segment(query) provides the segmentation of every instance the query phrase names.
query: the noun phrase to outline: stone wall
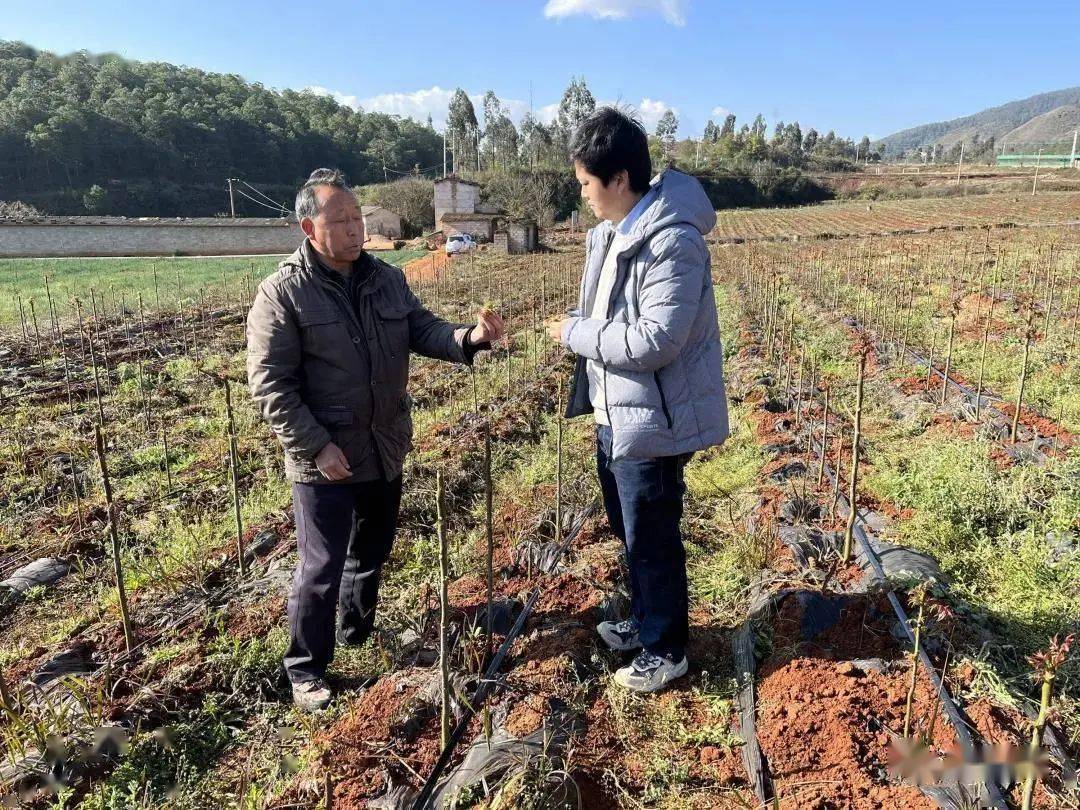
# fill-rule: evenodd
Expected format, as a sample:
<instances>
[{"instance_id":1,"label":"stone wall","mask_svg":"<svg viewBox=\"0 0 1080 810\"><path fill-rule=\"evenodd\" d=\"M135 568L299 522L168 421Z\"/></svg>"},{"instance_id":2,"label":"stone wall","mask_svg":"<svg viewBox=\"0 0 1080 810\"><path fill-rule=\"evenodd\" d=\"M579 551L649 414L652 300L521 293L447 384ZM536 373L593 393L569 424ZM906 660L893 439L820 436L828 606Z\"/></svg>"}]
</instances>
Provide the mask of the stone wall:
<instances>
[{"instance_id":1,"label":"stone wall","mask_svg":"<svg viewBox=\"0 0 1080 810\"><path fill-rule=\"evenodd\" d=\"M190 255L290 254L304 239L297 223L280 219L130 220L119 218L59 218L24 221L0 221L0 257L155 256Z\"/></svg>"},{"instance_id":2,"label":"stone wall","mask_svg":"<svg viewBox=\"0 0 1080 810\"><path fill-rule=\"evenodd\" d=\"M515 254L529 253L536 250L538 239L538 230L536 224L530 221L512 222L507 224L508 242L508 252Z\"/></svg>"}]
</instances>

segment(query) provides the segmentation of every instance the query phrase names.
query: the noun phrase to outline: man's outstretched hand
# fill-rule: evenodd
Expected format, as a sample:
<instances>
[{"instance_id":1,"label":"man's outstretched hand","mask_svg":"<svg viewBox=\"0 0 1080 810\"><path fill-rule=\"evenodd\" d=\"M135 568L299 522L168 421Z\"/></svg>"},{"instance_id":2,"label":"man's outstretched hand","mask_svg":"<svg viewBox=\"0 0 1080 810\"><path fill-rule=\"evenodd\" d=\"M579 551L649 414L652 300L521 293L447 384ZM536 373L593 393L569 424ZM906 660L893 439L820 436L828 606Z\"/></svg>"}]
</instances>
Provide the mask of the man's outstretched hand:
<instances>
[{"instance_id":1,"label":"man's outstretched hand","mask_svg":"<svg viewBox=\"0 0 1080 810\"><path fill-rule=\"evenodd\" d=\"M337 481L349 478L352 474L346 457L342 450L333 442L329 442L315 457L316 466L325 478L332 481Z\"/></svg>"},{"instance_id":2,"label":"man's outstretched hand","mask_svg":"<svg viewBox=\"0 0 1080 810\"><path fill-rule=\"evenodd\" d=\"M499 314L487 309L481 309L478 315L477 324L470 332L470 339L473 344L478 344L488 342L495 342L505 337L505 324L503 319Z\"/></svg>"}]
</instances>

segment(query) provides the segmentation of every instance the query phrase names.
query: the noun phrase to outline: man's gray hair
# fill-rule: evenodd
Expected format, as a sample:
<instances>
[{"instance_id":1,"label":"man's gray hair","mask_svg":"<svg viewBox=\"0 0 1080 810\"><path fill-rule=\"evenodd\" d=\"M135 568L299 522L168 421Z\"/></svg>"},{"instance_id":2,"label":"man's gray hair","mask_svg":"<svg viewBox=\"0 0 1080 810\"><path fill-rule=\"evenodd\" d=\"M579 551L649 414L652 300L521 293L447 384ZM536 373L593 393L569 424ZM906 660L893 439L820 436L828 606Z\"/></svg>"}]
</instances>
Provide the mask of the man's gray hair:
<instances>
[{"instance_id":1,"label":"man's gray hair","mask_svg":"<svg viewBox=\"0 0 1080 810\"><path fill-rule=\"evenodd\" d=\"M315 218L320 211L320 202L315 190L319 187L327 186L349 191L345 176L339 169L319 168L312 172L308 179L299 190L295 202L295 210L297 221L307 218Z\"/></svg>"}]
</instances>

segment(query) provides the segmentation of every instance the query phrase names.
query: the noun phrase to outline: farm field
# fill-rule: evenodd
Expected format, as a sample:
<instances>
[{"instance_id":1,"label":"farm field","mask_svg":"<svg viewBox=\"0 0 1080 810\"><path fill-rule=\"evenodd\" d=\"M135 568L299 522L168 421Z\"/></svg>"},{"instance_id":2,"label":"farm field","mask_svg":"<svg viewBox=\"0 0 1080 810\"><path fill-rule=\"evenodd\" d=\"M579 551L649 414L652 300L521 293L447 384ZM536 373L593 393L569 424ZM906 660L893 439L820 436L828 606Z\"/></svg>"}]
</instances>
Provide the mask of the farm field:
<instances>
[{"instance_id":1,"label":"farm field","mask_svg":"<svg viewBox=\"0 0 1080 810\"><path fill-rule=\"evenodd\" d=\"M512 338L468 370L415 357L410 375L416 447L407 465L399 535L387 570L374 644L339 651L330 676L339 693L328 712L312 717L293 711L279 666L286 639L285 599L296 554L289 490L276 444L245 393L243 320L254 283L273 266L200 264L153 287L153 264L82 278L48 304L41 278L18 265L20 309L10 310L0 344L0 579L0 682L7 721L1 729L0 794L29 806L124 808L444 806L453 797L459 807L934 807L944 794L961 806L980 786L921 788L890 768L896 752L918 744L931 764L986 744L1026 747L1039 706L1030 657L1080 627L1080 408L1076 362L1080 226L1000 227L884 236L855 210L831 205L790 211L721 212L744 243L712 246L715 289L725 347L732 436L688 465L685 531L691 591L690 675L665 692L644 698L621 692L609 678L624 659L603 647L592 628L627 609L619 548L597 506L591 422L559 418L572 359L543 339L541 323L575 297L583 257L580 246L523 258L483 254L434 264L413 278L419 297L446 318L465 320L485 301L508 316ZM1034 807L1075 808L1075 765L1080 746L1080 669L1074 652L1055 672L1046 771L1034 789ZM942 228L1014 215L980 197L885 209L906 223L930 216ZM1069 221L1079 196L1025 200L1026 222ZM854 238L758 243L753 237L815 233L812 221L845 222ZM1021 806L1023 778L981 788L986 801Z\"/></svg>"},{"instance_id":2,"label":"farm field","mask_svg":"<svg viewBox=\"0 0 1080 810\"><path fill-rule=\"evenodd\" d=\"M1034 166L1004 167L967 164L961 167L961 185L957 187L957 167L953 165L916 166L908 164L884 164L876 166L863 166L858 171L837 174L829 173L817 176L819 180L841 194L856 195L862 200L874 195L880 198L956 197L980 194L1005 194L1030 196L1033 183ZM1080 179L1071 170L1040 167L1038 188L1047 192L1080 191Z\"/></svg>"},{"instance_id":3,"label":"farm field","mask_svg":"<svg viewBox=\"0 0 1080 810\"><path fill-rule=\"evenodd\" d=\"M957 198L843 202L801 207L764 210L734 209L719 212L717 225L711 236L722 243L757 240L783 240L812 237L837 237L872 234L887 235L935 230L993 226L1046 224L1080 221L1080 192L1046 192L1033 197L1029 194L988 194Z\"/></svg>"},{"instance_id":4,"label":"farm field","mask_svg":"<svg viewBox=\"0 0 1080 810\"><path fill-rule=\"evenodd\" d=\"M254 257L97 258L19 259L0 259L0 327L31 319L30 304L31 298L40 317L49 318L50 296L53 309L66 312L75 296L89 302L91 287L111 305L137 312L139 295L147 306L157 309L195 298L201 288L218 287L222 294L248 295L261 278L273 271L284 256L267 255ZM395 251L378 251L375 255L399 267L421 255L424 251L404 249Z\"/></svg>"}]
</instances>

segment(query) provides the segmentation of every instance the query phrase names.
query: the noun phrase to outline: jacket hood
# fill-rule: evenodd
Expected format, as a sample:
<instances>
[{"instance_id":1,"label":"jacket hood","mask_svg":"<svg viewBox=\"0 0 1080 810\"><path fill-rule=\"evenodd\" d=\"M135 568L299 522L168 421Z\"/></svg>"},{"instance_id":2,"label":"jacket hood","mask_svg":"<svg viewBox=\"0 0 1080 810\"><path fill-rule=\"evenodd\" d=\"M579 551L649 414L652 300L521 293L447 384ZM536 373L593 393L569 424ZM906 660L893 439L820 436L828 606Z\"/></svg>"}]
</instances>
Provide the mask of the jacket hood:
<instances>
[{"instance_id":1,"label":"jacket hood","mask_svg":"<svg viewBox=\"0 0 1080 810\"><path fill-rule=\"evenodd\" d=\"M716 212L699 181L693 177L673 169L667 169L652 180L650 186L655 198L633 225L628 240L635 247L662 229L679 224L691 225L705 237L716 225Z\"/></svg>"}]
</instances>

